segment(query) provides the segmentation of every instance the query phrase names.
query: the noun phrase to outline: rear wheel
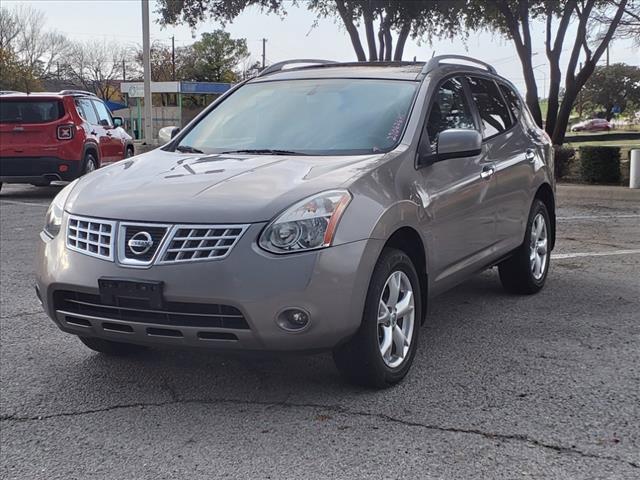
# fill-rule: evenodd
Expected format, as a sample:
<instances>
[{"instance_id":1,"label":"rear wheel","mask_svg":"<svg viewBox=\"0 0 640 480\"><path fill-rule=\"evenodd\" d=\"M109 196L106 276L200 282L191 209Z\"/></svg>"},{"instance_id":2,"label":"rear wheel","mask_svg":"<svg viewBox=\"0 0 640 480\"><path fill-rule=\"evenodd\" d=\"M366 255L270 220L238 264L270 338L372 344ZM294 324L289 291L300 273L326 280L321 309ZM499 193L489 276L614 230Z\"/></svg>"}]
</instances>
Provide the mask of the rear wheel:
<instances>
[{"instance_id":1,"label":"rear wheel","mask_svg":"<svg viewBox=\"0 0 640 480\"><path fill-rule=\"evenodd\" d=\"M85 157L83 165L82 175L85 175L94 171L98 168L98 163L96 158L93 153L89 152L85 155Z\"/></svg>"},{"instance_id":2,"label":"rear wheel","mask_svg":"<svg viewBox=\"0 0 640 480\"><path fill-rule=\"evenodd\" d=\"M544 285L549 268L550 260L550 227L549 214L545 204L537 198L532 206L528 220L524 242L516 251L513 256L499 264L499 272L501 283L507 292L520 294L530 294L537 293Z\"/></svg>"},{"instance_id":3,"label":"rear wheel","mask_svg":"<svg viewBox=\"0 0 640 480\"><path fill-rule=\"evenodd\" d=\"M347 343L336 348L333 353L334 360L341 373L350 381L359 384L379 388L388 387L402 380L411 367L418 343L422 307L421 303L420 284L415 268L411 260L403 251L388 248L383 250L374 270L367 295L361 326L356 334Z\"/></svg>"},{"instance_id":4,"label":"rear wheel","mask_svg":"<svg viewBox=\"0 0 640 480\"><path fill-rule=\"evenodd\" d=\"M134 151L133 147L127 147L125 155L125 158L129 158L133 156L134 156Z\"/></svg>"},{"instance_id":5,"label":"rear wheel","mask_svg":"<svg viewBox=\"0 0 640 480\"><path fill-rule=\"evenodd\" d=\"M79 338L82 343L90 349L103 354L115 356L127 355L137 353L145 350L146 347L137 345L117 342L91 337L86 337L80 336Z\"/></svg>"}]
</instances>

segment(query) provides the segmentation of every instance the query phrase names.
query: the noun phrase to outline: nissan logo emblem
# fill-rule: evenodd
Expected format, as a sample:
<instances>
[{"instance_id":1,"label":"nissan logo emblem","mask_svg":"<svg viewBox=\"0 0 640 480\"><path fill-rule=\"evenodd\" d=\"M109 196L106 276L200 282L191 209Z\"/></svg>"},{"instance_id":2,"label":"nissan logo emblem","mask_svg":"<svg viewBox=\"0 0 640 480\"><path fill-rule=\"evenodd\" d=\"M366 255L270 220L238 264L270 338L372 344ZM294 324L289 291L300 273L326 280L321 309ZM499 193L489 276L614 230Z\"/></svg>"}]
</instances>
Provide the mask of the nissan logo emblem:
<instances>
[{"instance_id":1,"label":"nissan logo emblem","mask_svg":"<svg viewBox=\"0 0 640 480\"><path fill-rule=\"evenodd\" d=\"M141 231L132 236L129 240L127 244L132 253L136 255L142 255L148 252L152 248L154 243L152 238L150 234L145 231Z\"/></svg>"}]
</instances>

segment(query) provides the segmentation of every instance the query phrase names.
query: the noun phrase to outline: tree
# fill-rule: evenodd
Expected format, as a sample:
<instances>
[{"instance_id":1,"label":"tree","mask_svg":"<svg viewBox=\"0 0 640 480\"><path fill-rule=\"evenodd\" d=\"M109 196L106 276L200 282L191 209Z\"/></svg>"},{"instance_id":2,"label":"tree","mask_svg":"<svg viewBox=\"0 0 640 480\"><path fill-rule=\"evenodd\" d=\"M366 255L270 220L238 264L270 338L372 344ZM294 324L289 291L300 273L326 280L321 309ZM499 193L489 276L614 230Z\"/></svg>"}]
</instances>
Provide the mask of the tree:
<instances>
[{"instance_id":1,"label":"tree","mask_svg":"<svg viewBox=\"0 0 640 480\"><path fill-rule=\"evenodd\" d=\"M73 82L82 86L85 90L92 91L102 98L108 100L119 92L119 87L116 81L122 79L122 71L121 66L123 60L130 59L131 53L127 48L115 42L108 42L93 40L82 43L78 41L72 45L68 60L63 66L65 77Z\"/></svg>"},{"instance_id":2,"label":"tree","mask_svg":"<svg viewBox=\"0 0 640 480\"><path fill-rule=\"evenodd\" d=\"M224 22L231 21L249 6L257 6L269 13L285 15L287 5L304 5L319 17L327 17L339 19L347 32L358 61L381 61L402 60L407 39L411 36L417 38L451 36L460 32L460 14L465 7L466 0L310 0L288 3L283 0L182 0L178 2L173 0L158 0L162 24L186 23L193 27L209 18ZM366 45L366 52L358 29L359 25L364 25ZM378 24L377 34L375 26L376 20Z\"/></svg>"},{"instance_id":3,"label":"tree","mask_svg":"<svg viewBox=\"0 0 640 480\"><path fill-rule=\"evenodd\" d=\"M594 110L605 111L607 121L612 118L614 105L620 108L620 112L624 112L628 104L636 104L640 103L640 67L630 66L622 63L618 63L608 66L600 66L596 68L593 74L585 86L583 93L583 101L590 105Z\"/></svg>"},{"instance_id":4,"label":"tree","mask_svg":"<svg viewBox=\"0 0 640 480\"><path fill-rule=\"evenodd\" d=\"M65 36L54 31L45 30L45 18L42 12L30 7L20 6L11 10L0 6L0 48L2 59L2 83L15 85L18 89L34 90L39 84L38 79L49 78L58 73L58 62L68 53L69 43Z\"/></svg>"},{"instance_id":5,"label":"tree","mask_svg":"<svg viewBox=\"0 0 640 480\"><path fill-rule=\"evenodd\" d=\"M495 29L512 40L521 63L526 86L526 101L537 123L543 127L542 116L538 101L538 91L532 64L533 48L531 25L534 21L544 21L546 26L545 50L550 66L550 80L545 128L554 143L559 145L563 143L571 111L580 91L591 75L610 42L626 11L628 0L498 0L491 2L480 0L469 0L469 8L466 13L466 25L475 28ZM569 49L569 60L564 72L560 68L562 52ZM567 32L572 21L577 27L576 35L571 39L567 38ZM560 98L560 84L564 76L564 94ZM607 16L603 24L596 22L595 18ZM597 23L601 30L597 33L590 27Z\"/></svg>"},{"instance_id":6,"label":"tree","mask_svg":"<svg viewBox=\"0 0 640 480\"><path fill-rule=\"evenodd\" d=\"M619 24L614 37L616 39L627 39L633 41L634 46L640 47L640 1L636 0L635 2L628 3L625 9L625 13ZM602 25L606 25L608 22L608 12L602 12L595 16L595 20ZM618 0L610 0L616 4L620 1Z\"/></svg>"},{"instance_id":7,"label":"tree","mask_svg":"<svg viewBox=\"0 0 640 480\"><path fill-rule=\"evenodd\" d=\"M185 48L181 53L183 63L180 70L181 78L187 80L218 82L236 82L240 76L241 65L249 56L246 39L233 39L229 33L222 30L216 30L212 33L203 33L201 39L197 41L189 48Z\"/></svg>"}]
</instances>

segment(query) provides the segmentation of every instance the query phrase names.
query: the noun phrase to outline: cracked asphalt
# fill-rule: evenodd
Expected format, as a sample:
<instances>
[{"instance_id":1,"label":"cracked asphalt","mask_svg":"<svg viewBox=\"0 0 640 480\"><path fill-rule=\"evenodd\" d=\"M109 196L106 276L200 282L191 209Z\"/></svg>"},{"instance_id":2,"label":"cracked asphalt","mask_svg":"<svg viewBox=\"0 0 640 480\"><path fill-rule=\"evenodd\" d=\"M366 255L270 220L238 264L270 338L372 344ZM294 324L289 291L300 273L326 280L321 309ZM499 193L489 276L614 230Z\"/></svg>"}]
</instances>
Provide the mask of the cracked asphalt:
<instances>
[{"instance_id":1,"label":"cracked asphalt","mask_svg":"<svg viewBox=\"0 0 640 480\"><path fill-rule=\"evenodd\" d=\"M4 186L0 198L0 452L0 476L4 479L188 479L233 478L270 479L361 478L499 478L640 479L640 199L622 201L559 197L559 237L546 289L534 297L517 297L503 293L495 270L483 273L433 301L412 371L402 384L385 391L363 390L342 382L328 354L309 356L234 355L159 349L129 358L105 358L88 350L75 338L59 331L41 310L33 292L32 257L46 208L58 187Z\"/></svg>"}]
</instances>

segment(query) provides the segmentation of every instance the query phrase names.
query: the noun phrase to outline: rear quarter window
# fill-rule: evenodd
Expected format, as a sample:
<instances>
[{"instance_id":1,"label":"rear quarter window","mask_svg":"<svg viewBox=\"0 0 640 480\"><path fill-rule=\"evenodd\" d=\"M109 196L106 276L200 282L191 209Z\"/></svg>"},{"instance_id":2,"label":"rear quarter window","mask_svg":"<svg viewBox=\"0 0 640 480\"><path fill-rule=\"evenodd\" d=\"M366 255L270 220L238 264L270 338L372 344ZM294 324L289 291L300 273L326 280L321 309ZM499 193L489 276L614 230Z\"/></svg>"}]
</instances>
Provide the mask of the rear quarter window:
<instances>
[{"instance_id":1,"label":"rear quarter window","mask_svg":"<svg viewBox=\"0 0 640 480\"><path fill-rule=\"evenodd\" d=\"M509 87L503 84L500 84L500 87L510 109L513 114L514 118L519 118L522 112L523 107L522 102L519 96Z\"/></svg>"},{"instance_id":2,"label":"rear quarter window","mask_svg":"<svg viewBox=\"0 0 640 480\"><path fill-rule=\"evenodd\" d=\"M64 108L61 101L57 100L44 100L4 99L0 101L0 123L46 123L58 120L64 115Z\"/></svg>"},{"instance_id":3,"label":"rear quarter window","mask_svg":"<svg viewBox=\"0 0 640 480\"><path fill-rule=\"evenodd\" d=\"M98 118L92 104L91 100L83 98L78 98L80 99L76 99L76 107L80 116L91 124L95 125L99 124Z\"/></svg>"}]
</instances>

